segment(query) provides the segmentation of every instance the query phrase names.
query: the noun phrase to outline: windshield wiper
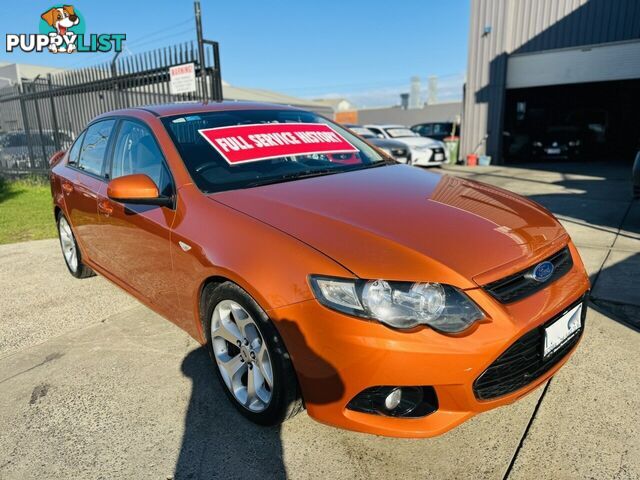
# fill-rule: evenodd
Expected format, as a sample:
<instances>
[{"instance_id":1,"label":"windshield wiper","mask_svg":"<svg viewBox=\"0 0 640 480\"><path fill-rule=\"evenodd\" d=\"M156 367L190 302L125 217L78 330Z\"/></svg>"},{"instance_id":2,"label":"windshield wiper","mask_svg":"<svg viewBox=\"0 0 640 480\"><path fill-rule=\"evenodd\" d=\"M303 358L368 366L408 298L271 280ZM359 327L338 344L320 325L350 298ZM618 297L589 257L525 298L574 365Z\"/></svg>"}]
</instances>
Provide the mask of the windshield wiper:
<instances>
[{"instance_id":1,"label":"windshield wiper","mask_svg":"<svg viewBox=\"0 0 640 480\"><path fill-rule=\"evenodd\" d=\"M336 167L322 169L304 170L287 174L274 178L262 180L257 180L244 185L244 188L250 188L259 186L272 184L320 176L354 171L388 165L393 163L384 160L371 164L363 164L352 166L352 168L334 168Z\"/></svg>"},{"instance_id":2,"label":"windshield wiper","mask_svg":"<svg viewBox=\"0 0 640 480\"><path fill-rule=\"evenodd\" d=\"M333 168L327 168L329 169L309 170L305 170L282 175L274 178L262 180L256 180L245 185L244 188L248 188L265 185L295 180L299 179L315 177L334 173L338 173L345 170Z\"/></svg>"},{"instance_id":3,"label":"windshield wiper","mask_svg":"<svg viewBox=\"0 0 640 480\"><path fill-rule=\"evenodd\" d=\"M359 168L355 168L347 170L347 171L351 171L365 169L374 168L383 166L394 165L398 163L398 162L393 159L391 159L383 158L383 159L374 163L368 164L358 165Z\"/></svg>"}]
</instances>

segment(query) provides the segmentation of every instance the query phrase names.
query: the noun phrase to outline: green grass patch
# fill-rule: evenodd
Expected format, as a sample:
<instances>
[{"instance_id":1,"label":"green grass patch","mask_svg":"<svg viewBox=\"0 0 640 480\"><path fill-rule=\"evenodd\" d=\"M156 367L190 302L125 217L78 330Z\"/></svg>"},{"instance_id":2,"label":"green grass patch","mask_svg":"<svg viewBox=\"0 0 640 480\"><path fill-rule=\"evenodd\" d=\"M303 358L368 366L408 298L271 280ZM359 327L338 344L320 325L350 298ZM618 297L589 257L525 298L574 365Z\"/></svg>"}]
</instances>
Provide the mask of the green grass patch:
<instances>
[{"instance_id":1,"label":"green grass patch","mask_svg":"<svg viewBox=\"0 0 640 480\"><path fill-rule=\"evenodd\" d=\"M57 233L53 216L53 207L50 189L47 179L33 178L12 181L0 179L0 244L10 243L56 237Z\"/></svg>"}]
</instances>

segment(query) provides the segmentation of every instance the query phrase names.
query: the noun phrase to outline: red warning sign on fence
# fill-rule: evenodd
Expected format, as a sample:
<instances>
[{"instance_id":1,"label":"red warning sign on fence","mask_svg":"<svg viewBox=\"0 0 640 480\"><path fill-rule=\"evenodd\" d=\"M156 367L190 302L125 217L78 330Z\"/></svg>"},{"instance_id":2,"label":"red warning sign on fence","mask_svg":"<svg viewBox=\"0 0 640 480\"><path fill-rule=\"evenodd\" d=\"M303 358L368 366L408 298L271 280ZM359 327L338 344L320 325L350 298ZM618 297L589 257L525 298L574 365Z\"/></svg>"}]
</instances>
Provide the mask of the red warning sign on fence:
<instances>
[{"instance_id":1,"label":"red warning sign on fence","mask_svg":"<svg viewBox=\"0 0 640 480\"><path fill-rule=\"evenodd\" d=\"M237 125L225 127L202 129L198 131L222 156L229 164L234 165L263 160L288 156L333 153L358 152L355 147L328 125L311 123L270 123L265 124Z\"/></svg>"}]
</instances>

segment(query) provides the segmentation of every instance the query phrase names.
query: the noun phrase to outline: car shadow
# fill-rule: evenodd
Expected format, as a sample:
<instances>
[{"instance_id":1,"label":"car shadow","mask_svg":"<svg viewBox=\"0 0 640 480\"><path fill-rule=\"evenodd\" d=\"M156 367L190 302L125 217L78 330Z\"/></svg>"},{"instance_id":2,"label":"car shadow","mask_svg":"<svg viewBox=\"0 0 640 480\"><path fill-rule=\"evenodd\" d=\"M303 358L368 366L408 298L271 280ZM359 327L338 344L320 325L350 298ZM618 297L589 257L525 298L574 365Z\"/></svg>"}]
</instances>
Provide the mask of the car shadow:
<instances>
[{"instance_id":1,"label":"car shadow","mask_svg":"<svg viewBox=\"0 0 640 480\"><path fill-rule=\"evenodd\" d=\"M183 439L175 469L174 479L253 478L283 479L287 477L283 456L280 426L266 427L257 425L244 418L231 404L218 379L214 365L204 346L190 352L184 359L181 368L184 375L192 380L192 391L185 419ZM345 389L335 368L315 353L308 345L296 324L287 320L277 323L280 330L286 329L289 342L298 355L305 355L307 361L311 361L325 377L335 379L330 385L322 384L321 395L313 396L314 403L332 402L340 399Z\"/></svg>"},{"instance_id":2,"label":"car shadow","mask_svg":"<svg viewBox=\"0 0 640 480\"><path fill-rule=\"evenodd\" d=\"M182 373L192 380L192 391L185 419L185 428L181 447L175 469L174 479L244 478L286 478L286 473L282 458L282 451L279 427L262 427L249 422L236 411L222 389L215 372L214 367L205 347L201 347L187 354L182 364Z\"/></svg>"},{"instance_id":3,"label":"car shadow","mask_svg":"<svg viewBox=\"0 0 640 480\"><path fill-rule=\"evenodd\" d=\"M636 332L640 333L640 290L636 289L640 281L640 253L634 253L621 262L614 263L590 276L592 291L590 301L590 307L611 319L630 328Z\"/></svg>"}]
</instances>

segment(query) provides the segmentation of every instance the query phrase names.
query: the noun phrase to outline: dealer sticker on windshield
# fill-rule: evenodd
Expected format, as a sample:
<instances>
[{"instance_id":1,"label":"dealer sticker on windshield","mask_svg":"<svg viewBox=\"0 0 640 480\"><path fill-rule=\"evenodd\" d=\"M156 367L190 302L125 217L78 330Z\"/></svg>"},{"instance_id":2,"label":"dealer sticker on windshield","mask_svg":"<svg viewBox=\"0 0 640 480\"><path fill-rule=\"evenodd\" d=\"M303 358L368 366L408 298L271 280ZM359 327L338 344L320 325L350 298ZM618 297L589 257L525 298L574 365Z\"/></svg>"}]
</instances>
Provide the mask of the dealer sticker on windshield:
<instances>
[{"instance_id":1,"label":"dealer sticker on windshield","mask_svg":"<svg viewBox=\"0 0 640 480\"><path fill-rule=\"evenodd\" d=\"M288 156L354 152L358 151L355 147L328 125L313 123L270 123L264 124L238 125L197 130L220 154L230 165L236 165L252 162Z\"/></svg>"}]
</instances>

